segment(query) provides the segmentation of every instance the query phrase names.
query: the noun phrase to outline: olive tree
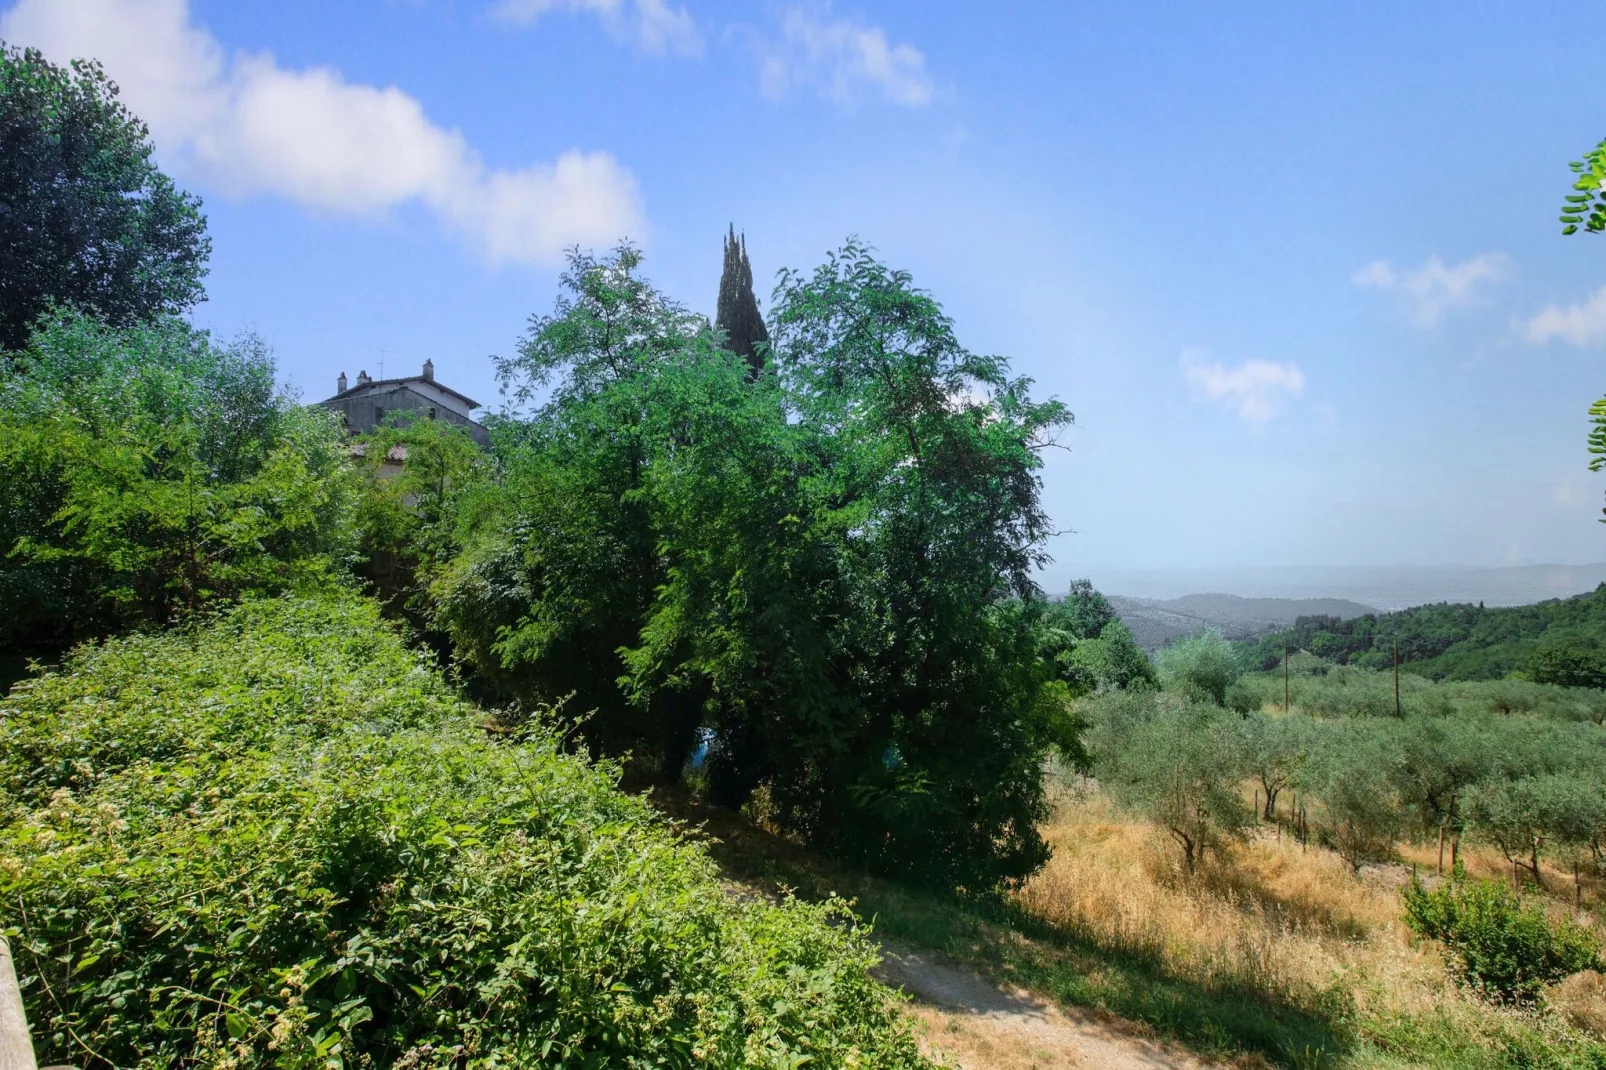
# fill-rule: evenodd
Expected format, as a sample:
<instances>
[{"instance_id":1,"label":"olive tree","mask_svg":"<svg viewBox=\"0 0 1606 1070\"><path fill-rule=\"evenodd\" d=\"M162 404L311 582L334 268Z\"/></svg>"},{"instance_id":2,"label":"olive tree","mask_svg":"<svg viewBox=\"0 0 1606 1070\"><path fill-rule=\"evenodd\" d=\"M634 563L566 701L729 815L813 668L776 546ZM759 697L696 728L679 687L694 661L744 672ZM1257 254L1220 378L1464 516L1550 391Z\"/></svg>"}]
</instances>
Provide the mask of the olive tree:
<instances>
[{"instance_id":1,"label":"olive tree","mask_svg":"<svg viewBox=\"0 0 1606 1070\"><path fill-rule=\"evenodd\" d=\"M1242 838L1255 819L1238 788L1247 770L1245 741L1234 715L1210 706L1174 702L1167 696L1132 695L1092 705L1089 741L1096 776L1118 804L1163 828L1182 849L1184 866L1190 872L1206 853Z\"/></svg>"},{"instance_id":2,"label":"olive tree","mask_svg":"<svg viewBox=\"0 0 1606 1070\"><path fill-rule=\"evenodd\" d=\"M1321 803L1318 812L1318 834L1358 873L1364 862L1389 858L1406 822L1395 787L1400 757L1396 730L1382 722L1344 721L1324 726L1308 781Z\"/></svg>"},{"instance_id":3,"label":"olive tree","mask_svg":"<svg viewBox=\"0 0 1606 1070\"><path fill-rule=\"evenodd\" d=\"M1218 706L1225 705L1227 690L1242 672L1232 646L1216 631L1212 630L1178 640L1158 652L1157 665L1160 679L1166 689L1180 691L1189 701L1213 703Z\"/></svg>"}]
</instances>

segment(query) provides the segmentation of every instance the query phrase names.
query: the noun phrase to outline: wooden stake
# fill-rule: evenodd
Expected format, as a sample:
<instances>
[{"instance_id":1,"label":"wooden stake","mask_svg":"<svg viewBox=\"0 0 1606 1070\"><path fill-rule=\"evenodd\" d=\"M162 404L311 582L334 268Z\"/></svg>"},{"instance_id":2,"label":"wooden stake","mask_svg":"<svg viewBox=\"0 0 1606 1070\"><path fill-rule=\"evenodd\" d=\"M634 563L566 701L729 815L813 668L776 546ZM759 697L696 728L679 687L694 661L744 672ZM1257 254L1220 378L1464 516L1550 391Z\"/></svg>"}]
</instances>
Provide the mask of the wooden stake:
<instances>
[{"instance_id":1,"label":"wooden stake","mask_svg":"<svg viewBox=\"0 0 1606 1070\"><path fill-rule=\"evenodd\" d=\"M1257 824L1261 821L1261 814L1259 802L1259 789L1255 788L1254 805L1254 810L1255 820Z\"/></svg>"},{"instance_id":2,"label":"wooden stake","mask_svg":"<svg viewBox=\"0 0 1606 1070\"><path fill-rule=\"evenodd\" d=\"M1399 648L1397 637L1394 642L1394 693L1396 709L1396 718L1401 717L1401 711L1399 681Z\"/></svg>"},{"instance_id":3,"label":"wooden stake","mask_svg":"<svg viewBox=\"0 0 1606 1070\"><path fill-rule=\"evenodd\" d=\"M1575 893L1575 914L1581 913L1581 887L1579 875L1579 865L1576 857L1573 864L1574 873Z\"/></svg>"},{"instance_id":4,"label":"wooden stake","mask_svg":"<svg viewBox=\"0 0 1606 1070\"><path fill-rule=\"evenodd\" d=\"M1443 873L1444 850L1445 846L1445 831L1444 822L1441 818L1441 822L1438 834L1438 857L1437 861L1436 874L1442 877Z\"/></svg>"}]
</instances>

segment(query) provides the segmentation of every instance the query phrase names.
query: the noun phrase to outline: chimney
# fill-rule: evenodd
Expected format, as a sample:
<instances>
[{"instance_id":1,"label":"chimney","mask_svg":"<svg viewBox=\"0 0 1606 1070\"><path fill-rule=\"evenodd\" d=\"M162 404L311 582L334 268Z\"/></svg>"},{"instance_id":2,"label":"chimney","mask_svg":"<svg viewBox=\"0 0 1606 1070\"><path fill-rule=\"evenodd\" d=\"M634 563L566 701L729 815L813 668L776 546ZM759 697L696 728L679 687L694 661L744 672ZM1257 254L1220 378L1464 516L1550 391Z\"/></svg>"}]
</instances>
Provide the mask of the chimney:
<instances>
[{"instance_id":1,"label":"chimney","mask_svg":"<svg viewBox=\"0 0 1606 1070\"><path fill-rule=\"evenodd\" d=\"M357 378L357 385L364 385L370 383L371 379L366 370L361 370Z\"/></svg>"},{"instance_id":2,"label":"chimney","mask_svg":"<svg viewBox=\"0 0 1606 1070\"><path fill-rule=\"evenodd\" d=\"M337 393L344 393L348 388L348 382L346 374L342 371L337 380Z\"/></svg>"},{"instance_id":3,"label":"chimney","mask_svg":"<svg viewBox=\"0 0 1606 1070\"><path fill-rule=\"evenodd\" d=\"M424 380L434 382L434 369L432 360L426 359L423 366L422 376Z\"/></svg>"}]
</instances>

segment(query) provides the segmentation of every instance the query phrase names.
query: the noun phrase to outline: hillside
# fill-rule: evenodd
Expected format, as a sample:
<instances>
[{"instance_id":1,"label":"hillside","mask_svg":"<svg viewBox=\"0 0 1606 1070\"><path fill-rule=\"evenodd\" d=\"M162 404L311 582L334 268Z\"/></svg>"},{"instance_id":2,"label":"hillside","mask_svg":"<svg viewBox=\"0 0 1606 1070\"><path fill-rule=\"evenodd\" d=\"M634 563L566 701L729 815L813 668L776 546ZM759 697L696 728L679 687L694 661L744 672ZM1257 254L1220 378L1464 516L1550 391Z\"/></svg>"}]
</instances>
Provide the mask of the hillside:
<instances>
[{"instance_id":1,"label":"hillside","mask_svg":"<svg viewBox=\"0 0 1606 1070\"><path fill-rule=\"evenodd\" d=\"M1391 663L1397 641L1402 665L1421 675L1444 680L1493 680L1514 673L1530 675L1538 681L1583 686L1606 686L1606 584L1592 592L1568 598L1511 607L1440 603L1389 613L1341 619L1335 615L1303 616L1291 626L1244 645L1247 662L1266 669L1277 663L1286 645L1339 663L1379 669Z\"/></svg>"},{"instance_id":2,"label":"hillside","mask_svg":"<svg viewBox=\"0 0 1606 1070\"><path fill-rule=\"evenodd\" d=\"M1211 629L1217 630L1230 639L1248 639L1269 629L1286 628L1302 617L1319 615L1346 619L1378 612L1372 607L1342 599L1328 598L1248 598L1219 593L1203 593L1168 599L1153 599L1111 595L1107 599L1142 647L1151 652L1177 639Z\"/></svg>"},{"instance_id":3,"label":"hillside","mask_svg":"<svg viewBox=\"0 0 1606 1070\"><path fill-rule=\"evenodd\" d=\"M816 905L730 897L703 847L687 843L639 799L617 791L613 770L564 753L559 735L540 722L497 724L455 698L435 672L407 649L371 602L346 597L248 602L193 630L132 636L78 649L60 672L21 683L0 707L0 929L11 932L40 1061L88 1066L826 1066L925 1067L886 990L866 976L878 955L841 901Z\"/></svg>"}]
</instances>

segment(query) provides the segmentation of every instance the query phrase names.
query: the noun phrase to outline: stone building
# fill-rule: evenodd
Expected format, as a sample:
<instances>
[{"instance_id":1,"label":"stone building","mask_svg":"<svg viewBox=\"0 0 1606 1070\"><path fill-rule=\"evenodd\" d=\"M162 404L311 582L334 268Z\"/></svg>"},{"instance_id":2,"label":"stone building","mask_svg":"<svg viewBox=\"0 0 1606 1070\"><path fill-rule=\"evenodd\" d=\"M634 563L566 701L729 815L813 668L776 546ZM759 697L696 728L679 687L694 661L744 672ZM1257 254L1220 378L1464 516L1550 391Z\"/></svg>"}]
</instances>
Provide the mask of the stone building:
<instances>
[{"instance_id":1,"label":"stone building","mask_svg":"<svg viewBox=\"0 0 1606 1070\"><path fill-rule=\"evenodd\" d=\"M359 372L355 384L349 384L345 373L341 372L337 381L337 394L317 404L342 412L347 430L353 434L363 434L382 424L390 413L410 411L418 418L436 419L467 427L474 441L482 445L488 443L488 431L470 417L471 411L480 407L478 402L436 381L432 361L426 359L420 376L374 380L364 371Z\"/></svg>"}]
</instances>

